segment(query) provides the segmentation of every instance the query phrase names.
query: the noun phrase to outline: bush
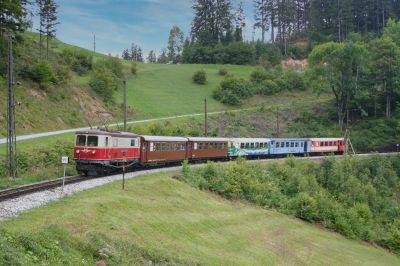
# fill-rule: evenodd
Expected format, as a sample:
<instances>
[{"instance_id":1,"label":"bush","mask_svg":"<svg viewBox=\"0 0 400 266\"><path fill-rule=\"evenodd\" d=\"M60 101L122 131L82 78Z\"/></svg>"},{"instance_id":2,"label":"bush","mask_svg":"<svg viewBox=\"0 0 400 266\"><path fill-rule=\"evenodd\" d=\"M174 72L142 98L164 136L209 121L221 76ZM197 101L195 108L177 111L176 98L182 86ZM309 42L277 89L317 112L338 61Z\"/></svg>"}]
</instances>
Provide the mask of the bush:
<instances>
[{"instance_id":1,"label":"bush","mask_svg":"<svg viewBox=\"0 0 400 266\"><path fill-rule=\"evenodd\" d=\"M232 76L230 76L221 81L219 86L213 93L213 97L218 100L225 104L230 105L236 106L241 104L241 100L248 98L252 95L252 90L250 84L245 80L241 78L237 78Z\"/></svg>"},{"instance_id":2,"label":"bush","mask_svg":"<svg viewBox=\"0 0 400 266\"><path fill-rule=\"evenodd\" d=\"M95 64L94 68L97 69L103 68L108 70L117 78L123 78L123 66L121 62L118 58L110 56L105 59L99 61Z\"/></svg>"},{"instance_id":3,"label":"bush","mask_svg":"<svg viewBox=\"0 0 400 266\"><path fill-rule=\"evenodd\" d=\"M218 74L222 76L226 76L228 73L227 69L225 68L220 68Z\"/></svg>"},{"instance_id":4,"label":"bush","mask_svg":"<svg viewBox=\"0 0 400 266\"><path fill-rule=\"evenodd\" d=\"M80 75L83 75L87 73L92 69L93 63L92 64L93 59L91 54L87 52L78 50L67 49L62 51L62 58L63 58L66 64L68 64L73 71Z\"/></svg>"},{"instance_id":5,"label":"bush","mask_svg":"<svg viewBox=\"0 0 400 266\"><path fill-rule=\"evenodd\" d=\"M192 81L197 84L203 85L206 84L206 72L203 70L198 70L200 71L196 71L192 77Z\"/></svg>"},{"instance_id":6,"label":"bush","mask_svg":"<svg viewBox=\"0 0 400 266\"><path fill-rule=\"evenodd\" d=\"M117 87L116 80L112 72L109 70L105 68L98 68L100 69L95 69L92 74L89 83L90 87L101 97L102 97L104 101L111 100L112 102L114 92Z\"/></svg>"},{"instance_id":7,"label":"bush","mask_svg":"<svg viewBox=\"0 0 400 266\"><path fill-rule=\"evenodd\" d=\"M285 73L286 84L285 82L285 88L291 91L298 90L302 91L306 90L305 80L304 79L303 75L295 71L289 70Z\"/></svg>"},{"instance_id":8,"label":"bush","mask_svg":"<svg viewBox=\"0 0 400 266\"><path fill-rule=\"evenodd\" d=\"M35 81L39 83L40 87L40 88L45 90L49 87L51 83L56 81L54 73L52 68L48 61L44 60L37 64L33 67L31 72L32 78Z\"/></svg>"},{"instance_id":9,"label":"bush","mask_svg":"<svg viewBox=\"0 0 400 266\"><path fill-rule=\"evenodd\" d=\"M303 45L291 44L288 48L288 53L290 57L296 60L306 59L307 58L309 54L309 50L307 46Z\"/></svg>"},{"instance_id":10,"label":"bush","mask_svg":"<svg viewBox=\"0 0 400 266\"><path fill-rule=\"evenodd\" d=\"M272 95L278 92L279 91L279 87L278 86L274 81L270 80L266 80L262 82L260 89L260 93L264 94L265 95Z\"/></svg>"},{"instance_id":11,"label":"bush","mask_svg":"<svg viewBox=\"0 0 400 266\"><path fill-rule=\"evenodd\" d=\"M250 76L251 83L252 82L258 84L262 83L262 82L270 77L267 72L264 69L258 68L252 72Z\"/></svg>"},{"instance_id":12,"label":"bush","mask_svg":"<svg viewBox=\"0 0 400 266\"><path fill-rule=\"evenodd\" d=\"M131 72L133 75L137 75L137 63L136 62L132 62L131 65Z\"/></svg>"}]
</instances>

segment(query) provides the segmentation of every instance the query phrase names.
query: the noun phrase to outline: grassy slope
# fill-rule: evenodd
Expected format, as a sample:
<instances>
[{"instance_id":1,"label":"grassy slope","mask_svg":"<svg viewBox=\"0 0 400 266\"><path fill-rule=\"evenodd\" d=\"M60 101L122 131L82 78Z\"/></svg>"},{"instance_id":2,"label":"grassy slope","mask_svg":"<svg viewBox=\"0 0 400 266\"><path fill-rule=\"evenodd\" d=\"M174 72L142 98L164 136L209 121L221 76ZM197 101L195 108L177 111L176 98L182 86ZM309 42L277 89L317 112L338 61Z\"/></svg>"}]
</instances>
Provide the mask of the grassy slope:
<instances>
[{"instance_id":1,"label":"grassy slope","mask_svg":"<svg viewBox=\"0 0 400 266\"><path fill-rule=\"evenodd\" d=\"M112 257L118 264L130 264L135 261L147 264L149 259L164 264L238 265L269 265L273 264L288 265L300 264L313 265L392 265L400 263L399 258L380 249L370 247L359 242L346 239L337 234L322 230L314 226L278 213L238 202L230 202L207 192L202 192L171 178L171 173L162 173L152 176L140 177L127 183L127 190L121 193L120 182L114 183L69 197L61 201L52 203L24 214L20 218L0 223L0 228L19 238L25 234L24 241L13 244L21 248L33 234L48 234L52 238L50 228L57 227L67 231L63 238L59 236L55 237L62 245L69 241L89 245L97 251L107 245L111 245ZM71 265L85 258L90 266L92 258L84 253L85 249L75 251L71 247L55 255L67 257ZM42 259L39 254L33 254Z\"/></svg>"}]
</instances>

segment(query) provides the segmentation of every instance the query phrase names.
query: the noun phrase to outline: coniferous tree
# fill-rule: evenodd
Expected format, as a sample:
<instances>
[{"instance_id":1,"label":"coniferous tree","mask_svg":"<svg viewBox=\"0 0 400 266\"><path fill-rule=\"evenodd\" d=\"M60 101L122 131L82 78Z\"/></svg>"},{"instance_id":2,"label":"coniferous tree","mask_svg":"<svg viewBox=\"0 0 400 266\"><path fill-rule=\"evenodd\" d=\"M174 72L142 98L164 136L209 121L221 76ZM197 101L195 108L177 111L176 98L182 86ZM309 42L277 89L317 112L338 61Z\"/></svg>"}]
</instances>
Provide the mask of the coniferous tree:
<instances>
[{"instance_id":1,"label":"coniferous tree","mask_svg":"<svg viewBox=\"0 0 400 266\"><path fill-rule=\"evenodd\" d=\"M27 8L28 0L0 0L0 36L3 36L4 30L8 30L15 31L22 30L26 27L26 22L24 19L27 12Z\"/></svg>"},{"instance_id":2,"label":"coniferous tree","mask_svg":"<svg viewBox=\"0 0 400 266\"><path fill-rule=\"evenodd\" d=\"M235 15L235 41L243 41L244 37L243 35L244 29L246 25L246 18L244 14L243 5L242 1L240 1L237 9Z\"/></svg>"},{"instance_id":3,"label":"coniferous tree","mask_svg":"<svg viewBox=\"0 0 400 266\"><path fill-rule=\"evenodd\" d=\"M151 50L148 55L147 59L148 63L155 63L157 62L157 58L156 55L153 50Z\"/></svg>"},{"instance_id":4,"label":"coniferous tree","mask_svg":"<svg viewBox=\"0 0 400 266\"><path fill-rule=\"evenodd\" d=\"M137 61L138 46L136 44L132 43L131 45L130 52L130 60Z\"/></svg>"},{"instance_id":5,"label":"coniferous tree","mask_svg":"<svg viewBox=\"0 0 400 266\"><path fill-rule=\"evenodd\" d=\"M269 0L255 0L254 3L255 13L254 11L255 16L254 17L255 21L254 28L257 28L261 29L262 41L264 44L265 40L265 34L269 29L270 24L269 9Z\"/></svg>"},{"instance_id":6,"label":"coniferous tree","mask_svg":"<svg viewBox=\"0 0 400 266\"><path fill-rule=\"evenodd\" d=\"M39 32L39 44L40 54L40 58L42 58L43 38L42 38L45 31L44 31L46 19L45 8L44 9L45 4L45 0L36 0L36 1L38 8L39 22L39 29L37 29Z\"/></svg>"},{"instance_id":7,"label":"coniferous tree","mask_svg":"<svg viewBox=\"0 0 400 266\"><path fill-rule=\"evenodd\" d=\"M143 62L143 58L142 49L138 46L136 58L136 60L134 61Z\"/></svg>"},{"instance_id":8,"label":"coniferous tree","mask_svg":"<svg viewBox=\"0 0 400 266\"><path fill-rule=\"evenodd\" d=\"M130 54L128 49L124 49L122 53L122 58L126 60L130 60Z\"/></svg>"},{"instance_id":9,"label":"coniferous tree","mask_svg":"<svg viewBox=\"0 0 400 266\"><path fill-rule=\"evenodd\" d=\"M56 31L56 25L58 25L59 24L57 16L57 10L58 6L54 0L44 0L43 3L44 27L44 31L46 35L46 56L48 60L49 54L49 42L50 38L55 37Z\"/></svg>"},{"instance_id":10,"label":"coniferous tree","mask_svg":"<svg viewBox=\"0 0 400 266\"><path fill-rule=\"evenodd\" d=\"M157 60L157 63L164 64L168 62L167 52L168 51L164 48L161 53Z\"/></svg>"},{"instance_id":11,"label":"coniferous tree","mask_svg":"<svg viewBox=\"0 0 400 266\"><path fill-rule=\"evenodd\" d=\"M204 45L211 45L216 44L220 42L225 39L227 35L232 33L232 21L233 17L232 12L232 5L230 0L194 0L192 6L193 11L194 9L195 16L192 22L191 32L192 42L198 41Z\"/></svg>"}]
</instances>

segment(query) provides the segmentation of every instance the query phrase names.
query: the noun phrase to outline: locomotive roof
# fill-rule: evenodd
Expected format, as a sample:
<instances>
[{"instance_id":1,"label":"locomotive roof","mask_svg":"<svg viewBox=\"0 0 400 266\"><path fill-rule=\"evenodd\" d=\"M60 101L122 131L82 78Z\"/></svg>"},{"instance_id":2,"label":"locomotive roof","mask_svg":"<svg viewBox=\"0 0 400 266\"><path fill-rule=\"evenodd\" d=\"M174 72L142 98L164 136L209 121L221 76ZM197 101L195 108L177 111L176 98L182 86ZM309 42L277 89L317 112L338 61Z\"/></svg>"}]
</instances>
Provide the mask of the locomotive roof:
<instances>
[{"instance_id":1,"label":"locomotive roof","mask_svg":"<svg viewBox=\"0 0 400 266\"><path fill-rule=\"evenodd\" d=\"M98 130L79 130L81 131L76 131L75 134L79 134L98 135L105 135L115 137L137 137L138 135L133 133L127 132L110 131Z\"/></svg>"},{"instance_id":2,"label":"locomotive roof","mask_svg":"<svg viewBox=\"0 0 400 266\"><path fill-rule=\"evenodd\" d=\"M143 135L145 136L141 136L147 141L162 141L179 142L187 142L188 140L187 138L183 137L177 137L159 136L149 136Z\"/></svg>"},{"instance_id":3,"label":"locomotive roof","mask_svg":"<svg viewBox=\"0 0 400 266\"><path fill-rule=\"evenodd\" d=\"M204 141L211 142L228 142L229 140L229 138L220 138L204 137L188 137L189 141L195 141L200 142Z\"/></svg>"}]
</instances>

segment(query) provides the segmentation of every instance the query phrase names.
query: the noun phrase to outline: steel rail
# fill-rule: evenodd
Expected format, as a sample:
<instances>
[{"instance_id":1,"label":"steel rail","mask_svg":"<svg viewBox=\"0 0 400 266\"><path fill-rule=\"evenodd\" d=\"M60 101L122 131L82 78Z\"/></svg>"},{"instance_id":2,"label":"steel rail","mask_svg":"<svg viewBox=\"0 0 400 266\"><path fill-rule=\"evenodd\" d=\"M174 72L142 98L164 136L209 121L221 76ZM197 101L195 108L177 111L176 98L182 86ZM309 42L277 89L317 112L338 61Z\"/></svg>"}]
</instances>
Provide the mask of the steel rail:
<instances>
[{"instance_id":1,"label":"steel rail","mask_svg":"<svg viewBox=\"0 0 400 266\"><path fill-rule=\"evenodd\" d=\"M63 182L63 178L58 178L58 179L43 181L14 188L4 189L6 190L0 190L0 201L5 201L3 200L14 198L22 195L29 194L34 192L41 191L58 187L62 186ZM69 184L78 182L89 179L86 177L81 176L77 175L79 176L73 176L65 177L65 184Z\"/></svg>"}]
</instances>

